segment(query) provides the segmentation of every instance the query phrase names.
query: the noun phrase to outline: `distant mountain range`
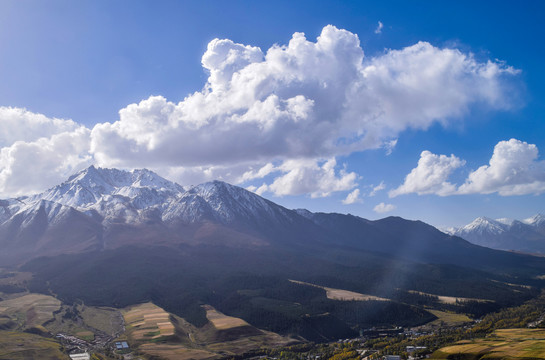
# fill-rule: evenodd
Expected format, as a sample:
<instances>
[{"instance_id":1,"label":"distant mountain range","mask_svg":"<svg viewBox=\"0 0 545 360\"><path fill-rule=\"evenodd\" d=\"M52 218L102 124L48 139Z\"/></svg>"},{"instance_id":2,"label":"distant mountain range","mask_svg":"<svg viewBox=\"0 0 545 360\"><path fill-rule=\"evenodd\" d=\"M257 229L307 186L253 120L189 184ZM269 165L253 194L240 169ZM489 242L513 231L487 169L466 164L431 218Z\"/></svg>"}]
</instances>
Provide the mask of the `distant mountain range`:
<instances>
[{"instance_id":1,"label":"distant mountain range","mask_svg":"<svg viewBox=\"0 0 545 360\"><path fill-rule=\"evenodd\" d=\"M545 215L538 214L523 220L517 220L504 218L496 219L492 219L485 217L479 217L469 224L457 229L449 229L445 230L446 233L463 238L475 244L501 250L511 250L523 252L545 254Z\"/></svg>"},{"instance_id":2,"label":"distant mountain range","mask_svg":"<svg viewBox=\"0 0 545 360\"><path fill-rule=\"evenodd\" d=\"M96 168L91 166L43 193L0 201L0 266L17 267L34 275L27 285L34 292L57 295L64 302L84 301L87 305L122 307L151 301L197 326L203 326L207 321L202 305L209 305L230 316L239 317L259 328L303 337L308 340L321 341L354 336L365 327L421 324L435 317L425 309L431 308L472 314L476 317L499 308L519 303L538 293L538 288L545 286L545 258L490 249L442 232L424 222L392 217L372 221L351 215L287 209L242 188L218 181L192 186L183 186L167 180L148 170L127 171ZM390 301L343 301L327 298L324 287L379 297ZM487 300L455 304L443 304L436 295ZM537 217L534 224L542 224Z\"/></svg>"}]
</instances>

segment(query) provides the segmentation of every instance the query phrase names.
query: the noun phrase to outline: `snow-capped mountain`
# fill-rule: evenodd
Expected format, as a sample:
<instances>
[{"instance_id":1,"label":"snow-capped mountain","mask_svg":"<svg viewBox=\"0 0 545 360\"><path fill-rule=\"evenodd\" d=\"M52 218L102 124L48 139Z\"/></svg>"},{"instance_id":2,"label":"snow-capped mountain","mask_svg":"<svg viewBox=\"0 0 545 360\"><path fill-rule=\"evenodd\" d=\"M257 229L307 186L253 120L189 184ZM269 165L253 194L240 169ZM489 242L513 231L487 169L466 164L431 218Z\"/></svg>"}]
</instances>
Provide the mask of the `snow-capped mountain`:
<instances>
[{"instance_id":1,"label":"snow-capped mountain","mask_svg":"<svg viewBox=\"0 0 545 360\"><path fill-rule=\"evenodd\" d=\"M86 222L85 226L73 229L72 240L93 238L95 242L90 247L110 246L120 241L127 244L127 229L137 227L142 229L142 239L167 238L173 241L182 241L194 235L179 232L181 226L197 226L204 223L215 224L212 231L209 224L206 233L215 233L223 225L252 229L257 233L266 233L295 224L303 219L293 211L286 209L244 189L219 181L215 181L185 188L146 169L129 171L96 168L92 166L72 176L66 181L42 193L15 199L0 200L0 245L17 247L16 243L33 243L27 248L36 250L59 227L65 227L77 217L78 223ZM252 238L251 243L264 243ZM197 236L204 237L200 231ZM101 235L106 233L106 239Z\"/></svg>"},{"instance_id":2,"label":"snow-capped mountain","mask_svg":"<svg viewBox=\"0 0 545 360\"><path fill-rule=\"evenodd\" d=\"M522 220L522 222L531 226L533 226L537 228L541 228L545 227L545 215L539 214L538 214L529 218Z\"/></svg>"},{"instance_id":3,"label":"snow-capped mountain","mask_svg":"<svg viewBox=\"0 0 545 360\"><path fill-rule=\"evenodd\" d=\"M449 236L424 223L395 218L372 221L349 215L340 214L312 213L306 210L289 210L242 188L218 181L187 187L171 182L148 170L127 171L89 167L60 184L39 194L0 201L0 264L18 264L35 257L92 251L108 251L126 246L158 246L178 249L193 246L206 248L225 247L255 251L266 249L272 253L284 248L299 249L304 253L317 252L327 257L333 247L347 247L419 261L470 262L477 258L495 256L491 251L468 243L458 237ZM471 226L482 234L491 228L496 236L509 225L488 219L482 219ZM515 221L511 226L533 228L528 224ZM466 258L467 251L482 255ZM539 217L527 222L539 224Z\"/></svg>"},{"instance_id":4,"label":"snow-capped mountain","mask_svg":"<svg viewBox=\"0 0 545 360\"><path fill-rule=\"evenodd\" d=\"M122 219L124 223L138 224L157 217L163 221L181 221L189 223L205 220L215 220L224 223L239 221L257 221L269 216L279 221L288 221L287 210L256 195L241 188L230 185L220 181L216 181L185 188L173 182L169 181L146 169L134 170L130 172L114 169L99 169L92 166L71 177L65 182L39 194L0 202L0 224L15 214L41 201L45 201L70 207L105 222L112 221L118 222Z\"/></svg>"},{"instance_id":5,"label":"snow-capped mountain","mask_svg":"<svg viewBox=\"0 0 545 360\"><path fill-rule=\"evenodd\" d=\"M477 217L474 221L467 225L459 229L455 233L459 236L469 236L473 234L483 236L493 235L498 235L505 232L510 226L503 221L495 220L485 217Z\"/></svg>"},{"instance_id":6,"label":"snow-capped mountain","mask_svg":"<svg viewBox=\"0 0 545 360\"><path fill-rule=\"evenodd\" d=\"M452 229L448 233L461 237L475 244L488 247L505 250L511 250L527 252L545 253L545 216L539 214L521 221L507 218L493 219L482 217L477 218L469 224L457 229Z\"/></svg>"}]
</instances>

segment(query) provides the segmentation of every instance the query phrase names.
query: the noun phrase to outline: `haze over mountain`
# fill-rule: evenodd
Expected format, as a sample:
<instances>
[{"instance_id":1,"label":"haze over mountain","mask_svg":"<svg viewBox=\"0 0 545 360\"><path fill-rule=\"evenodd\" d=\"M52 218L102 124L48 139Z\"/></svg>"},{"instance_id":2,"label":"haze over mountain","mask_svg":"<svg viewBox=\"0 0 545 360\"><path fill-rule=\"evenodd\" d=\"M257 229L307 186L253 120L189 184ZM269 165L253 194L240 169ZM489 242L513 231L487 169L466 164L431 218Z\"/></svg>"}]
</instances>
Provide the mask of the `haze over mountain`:
<instances>
[{"instance_id":1,"label":"haze over mountain","mask_svg":"<svg viewBox=\"0 0 545 360\"><path fill-rule=\"evenodd\" d=\"M479 217L469 224L459 228L446 230L447 233L463 238L475 244L492 248L504 250L512 250L533 253L545 253L545 216L540 213L526 219L518 220L504 218L496 219L492 219L485 217Z\"/></svg>"}]
</instances>

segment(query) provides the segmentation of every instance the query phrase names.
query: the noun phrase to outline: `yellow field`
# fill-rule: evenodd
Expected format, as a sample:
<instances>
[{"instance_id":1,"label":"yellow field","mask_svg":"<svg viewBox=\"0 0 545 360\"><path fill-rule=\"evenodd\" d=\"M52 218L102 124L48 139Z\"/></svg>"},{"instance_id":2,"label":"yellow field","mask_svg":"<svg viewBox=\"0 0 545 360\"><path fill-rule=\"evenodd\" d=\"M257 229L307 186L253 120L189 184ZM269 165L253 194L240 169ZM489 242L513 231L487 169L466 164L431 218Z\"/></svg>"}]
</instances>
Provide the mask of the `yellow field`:
<instances>
[{"instance_id":1,"label":"yellow field","mask_svg":"<svg viewBox=\"0 0 545 360\"><path fill-rule=\"evenodd\" d=\"M249 326L249 324L242 319L228 316L216 310L212 307L208 305L204 305L203 307L206 311L206 317L213 325L217 330L225 330L239 327L244 326Z\"/></svg>"},{"instance_id":2,"label":"yellow field","mask_svg":"<svg viewBox=\"0 0 545 360\"><path fill-rule=\"evenodd\" d=\"M136 340L155 339L166 336L170 336L175 334L175 328L170 319L170 315L161 308L151 303L146 303L130 307L122 312L128 329L131 328L131 337Z\"/></svg>"},{"instance_id":3,"label":"yellow field","mask_svg":"<svg viewBox=\"0 0 545 360\"><path fill-rule=\"evenodd\" d=\"M20 297L7 300L0 302L0 314L9 316L17 322L19 326L27 328L41 325L45 322L53 318L53 312L61 308L61 302L58 300L50 296L38 294L28 294Z\"/></svg>"},{"instance_id":4,"label":"yellow field","mask_svg":"<svg viewBox=\"0 0 545 360\"><path fill-rule=\"evenodd\" d=\"M447 304L455 304L458 302L467 302L471 301L482 302L494 302L491 300L481 299L471 298L457 297L445 296L441 296L433 294L418 291L412 290L408 290L408 292L416 294L432 296L436 296L438 298L439 302Z\"/></svg>"},{"instance_id":5,"label":"yellow field","mask_svg":"<svg viewBox=\"0 0 545 360\"><path fill-rule=\"evenodd\" d=\"M391 301L388 299L379 297L371 295L363 294L346 290L331 288L317 285L300 281L292 280L288 280L294 283L311 286L319 288L326 290L326 297L332 300L349 301L367 301L371 300L376 301Z\"/></svg>"},{"instance_id":6,"label":"yellow field","mask_svg":"<svg viewBox=\"0 0 545 360\"><path fill-rule=\"evenodd\" d=\"M472 341L466 341L440 349L431 355L432 359L447 359L447 357L474 358L517 359L545 359L545 329L504 329L497 330L491 335L486 338Z\"/></svg>"}]
</instances>

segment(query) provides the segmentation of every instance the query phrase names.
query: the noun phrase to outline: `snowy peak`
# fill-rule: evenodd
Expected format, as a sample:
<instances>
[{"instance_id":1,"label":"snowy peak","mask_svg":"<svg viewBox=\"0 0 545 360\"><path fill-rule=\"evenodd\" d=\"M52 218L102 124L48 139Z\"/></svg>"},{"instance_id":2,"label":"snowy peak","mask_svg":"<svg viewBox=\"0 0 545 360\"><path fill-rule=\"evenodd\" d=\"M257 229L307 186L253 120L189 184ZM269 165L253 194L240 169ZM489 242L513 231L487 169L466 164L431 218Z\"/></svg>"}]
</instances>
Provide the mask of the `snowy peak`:
<instances>
[{"instance_id":1,"label":"snowy peak","mask_svg":"<svg viewBox=\"0 0 545 360\"><path fill-rule=\"evenodd\" d=\"M469 224L454 231L453 235L456 235L476 244L503 250L515 250L524 252L541 253L545 253L545 218L541 213L521 221L507 218L493 219L483 217L479 217Z\"/></svg>"},{"instance_id":2,"label":"snowy peak","mask_svg":"<svg viewBox=\"0 0 545 360\"><path fill-rule=\"evenodd\" d=\"M522 220L522 222L531 226L538 227L545 226L545 215L539 214L537 214L529 218Z\"/></svg>"},{"instance_id":3,"label":"snowy peak","mask_svg":"<svg viewBox=\"0 0 545 360\"><path fill-rule=\"evenodd\" d=\"M285 209L280 206L268 201L261 197L249 191L239 187L231 185L221 181L214 181L198 185L193 187L188 190L188 194L193 194L203 199L213 213L216 220L226 223L237 221L248 222L258 222L264 219L275 222L280 221L285 221L291 217L288 214L289 210Z\"/></svg>"},{"instance_id":4,"label":"snowy peak","mask_svg":"<svg viewBox=\"0 0 545 360\"><path fill-rule=\"evenodd\" d=\"M104 196L120 195L135 202L137 207L142 208L164 202L166 198L182 192L183 188L179 185L169 181L146 169L134 170L130 172L121 170L96 168L92 166L72 176L65 182L41 194L33 196L31 200L42 199L77 208L87 209L99 203Z\"/></svg>"},{"instance_id":5,"label":"snowy peak","mask_svg":"<svg viewBox=\"0 0 545 360\"><path fill-rule=\"evenodd\" d=\"M218 180L186 188L165 179L153 172L145 169L128 171L98 168L92 166L70 177L67 181L44 192L24 199L28 204L43 201L64 205L97 219L105 224L121 222L135 224L158 220L167 223L172 222L195 223L205 221L216 221L224 224L233 223L271 226L291 221L292 212L242 188ZM0 203L0 223L16 212L19 208L2 207Z\"/></svg>"},{"instance_id":6,"label":"snowy peak","mask_svg":"<svg viewBox=\"0 0 545 360\"><path fill-rule=\"evenodd\" d=\"M467 234L469 233L482 235L485 234L490 234L497 235L502 233L506 231L509 226L499 221L495 220L485 217L479 217L469 224L456 231L457 235Z\"/></svg>"}]
</instances>

